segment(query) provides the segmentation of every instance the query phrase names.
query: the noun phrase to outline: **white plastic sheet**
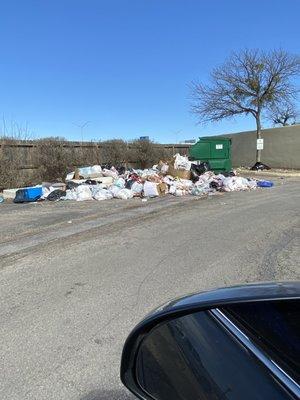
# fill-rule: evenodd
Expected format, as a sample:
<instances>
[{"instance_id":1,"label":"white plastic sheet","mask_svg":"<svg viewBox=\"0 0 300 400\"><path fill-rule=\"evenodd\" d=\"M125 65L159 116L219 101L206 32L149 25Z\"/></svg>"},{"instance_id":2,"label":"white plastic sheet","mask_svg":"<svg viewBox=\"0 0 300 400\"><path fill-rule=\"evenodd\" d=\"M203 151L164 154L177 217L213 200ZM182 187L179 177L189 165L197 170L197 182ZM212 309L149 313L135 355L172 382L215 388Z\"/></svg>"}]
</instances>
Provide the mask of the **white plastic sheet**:
<instances>
[{"instance_id":1,"label":"white plastic sheet","mask_svg":"<svg viewBox=\"0 0 300 400\"><path fill-rule=\"evenodd\" d=\"M250 181L242 177L238 177L234 176L235 177L226 177L223 181L223 190L228 192L232 191L236 191L247 190L256 188L256 181L255 184L252 180Z\"/></svg>"},{"instance_id":2,"label":"white plastic sheet","mask_svg":"<svg viewBox=\"0 0 300 400\"><path fill-rule=\"evenodd\" d=\"M74 177L75 172L74 171L69 173L66 175L66 181L72 180Z\"/></svg>"},{"instance_id":3,"label":"white plastic sheet","mask_svg":"<svg viewBox=\"0 0 300 400\"><path fill-rule=\"evenodd\" d=\"M79 175L83 177L85 179L91 178L95 178L101 176L102 176L102 169L100 165L95 165L93 166L83 167L78 169L79 171Z\"/></svg>"}]
</instances>

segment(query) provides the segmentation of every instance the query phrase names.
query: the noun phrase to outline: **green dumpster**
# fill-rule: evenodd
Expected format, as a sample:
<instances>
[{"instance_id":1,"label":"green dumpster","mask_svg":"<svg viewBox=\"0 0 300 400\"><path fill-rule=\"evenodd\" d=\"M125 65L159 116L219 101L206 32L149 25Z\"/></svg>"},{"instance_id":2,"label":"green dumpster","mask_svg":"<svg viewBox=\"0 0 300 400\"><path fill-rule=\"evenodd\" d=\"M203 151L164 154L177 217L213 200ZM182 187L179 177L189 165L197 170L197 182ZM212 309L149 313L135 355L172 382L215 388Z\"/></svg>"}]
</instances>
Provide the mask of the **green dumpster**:
<instances>
[{"instance_id":1,"label":"green dumpster","mask_svg":"<svg viewBox=\"0 0 300 400\"><path fill-rule=\"evenodd\" d=\"M231 156L231 139L223 137L201 137L197 143L190 147L189 152L189 158L191 161L208 162L211 168L215 173L228 172L232 169Z\"/></svg>"}]
</instances>

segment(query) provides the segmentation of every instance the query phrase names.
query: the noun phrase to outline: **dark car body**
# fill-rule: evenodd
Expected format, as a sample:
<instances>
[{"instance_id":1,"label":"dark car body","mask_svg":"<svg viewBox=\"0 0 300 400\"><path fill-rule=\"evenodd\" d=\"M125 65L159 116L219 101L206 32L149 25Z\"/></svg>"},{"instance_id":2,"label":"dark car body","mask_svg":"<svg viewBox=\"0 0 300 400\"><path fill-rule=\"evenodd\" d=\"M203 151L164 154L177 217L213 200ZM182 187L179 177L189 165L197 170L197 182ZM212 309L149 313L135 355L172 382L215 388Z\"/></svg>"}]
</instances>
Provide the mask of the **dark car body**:
<instances>
[{"instance_id":1,"label":"dark car body","mask_svg":"<svg viewBox=\"0 0 300 400\"><path fill-rule=\"evenodd\" d=\"M121 379L126 386L141 399L171 400L214 399L293 399L300 397L299 376L299 348L298 344L299 321L294 321L299 315L300 283L295 282L255 284L214 290L191 295L169 302L150 313L130 334L124 346L121 367Z\"/></svg>"}]
</instances>

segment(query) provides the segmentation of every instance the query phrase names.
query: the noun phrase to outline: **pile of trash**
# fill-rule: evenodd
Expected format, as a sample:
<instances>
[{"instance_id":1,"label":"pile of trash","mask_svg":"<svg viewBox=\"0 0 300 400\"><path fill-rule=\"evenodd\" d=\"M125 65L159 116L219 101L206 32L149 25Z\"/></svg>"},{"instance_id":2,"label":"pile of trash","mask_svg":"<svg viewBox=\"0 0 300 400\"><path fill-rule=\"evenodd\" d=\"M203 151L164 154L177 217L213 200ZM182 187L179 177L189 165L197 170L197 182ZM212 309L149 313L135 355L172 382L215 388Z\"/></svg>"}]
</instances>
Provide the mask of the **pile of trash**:
<instances>
[{"instance_id":1,"label":"pile of trash","mask_svg":"<svg viewBox=\"0 0 300 400\"><path fill-rule=\"evenodd\" d=\"M19 189L16 193L14 201L19 202L43 200L55 201L62 200L84 201L89 200L109 200L115 198L125 200L136 197L145 198L150 198L167 195L180 196L190 195L197 196L213 195L219 192L227 192L251 190L261 187L271 187L274 183L267 181L258 181L254 179L237 176L234 172L223 174L216 174L210 170L208 163L193 164L187 157L176 154L171 160L161 161L149 169L131 169L127 170L123 167L119 168L96 165L77 169L67 175L65 183L44 183L38 187Z\"/></svg>"}]
</instances>

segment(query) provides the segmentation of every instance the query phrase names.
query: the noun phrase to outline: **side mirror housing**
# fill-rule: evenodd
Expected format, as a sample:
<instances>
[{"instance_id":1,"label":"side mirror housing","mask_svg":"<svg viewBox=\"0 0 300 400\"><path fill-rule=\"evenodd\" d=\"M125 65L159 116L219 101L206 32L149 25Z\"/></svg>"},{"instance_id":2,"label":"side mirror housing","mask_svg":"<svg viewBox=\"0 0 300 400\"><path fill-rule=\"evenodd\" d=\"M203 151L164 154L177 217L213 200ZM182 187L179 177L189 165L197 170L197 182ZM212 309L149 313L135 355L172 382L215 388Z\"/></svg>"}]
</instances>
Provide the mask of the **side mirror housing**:
<instances>
[{"instance_id":1,"label":"side mirror housing","mask_svg":"<svg viewBox=\"0 0 300 400\"><path fill-rule=\"evenodd\" d=\"M300 344L300 283L278 283L256 284L219 289L188 296L168 303L148 315L130 334L124 346L121 364L121 379L127 388L139 398L145 400L241 399L291 399L300 397L299 374Z\"/></svg>"}]
</instances>

